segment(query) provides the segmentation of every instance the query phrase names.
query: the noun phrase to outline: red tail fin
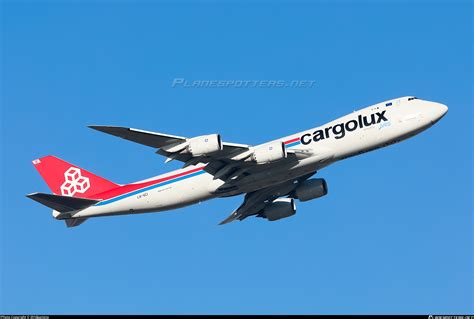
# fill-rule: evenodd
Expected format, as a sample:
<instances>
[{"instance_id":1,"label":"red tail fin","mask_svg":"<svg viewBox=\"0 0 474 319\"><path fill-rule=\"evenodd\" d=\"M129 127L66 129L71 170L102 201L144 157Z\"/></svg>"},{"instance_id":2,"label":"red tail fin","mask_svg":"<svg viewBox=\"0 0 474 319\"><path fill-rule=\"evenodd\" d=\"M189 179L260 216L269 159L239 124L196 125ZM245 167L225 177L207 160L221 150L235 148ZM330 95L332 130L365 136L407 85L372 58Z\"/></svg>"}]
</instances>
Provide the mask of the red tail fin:
<instances>
[{"instance_id":1,"label":"red tail fin","mask_svg":"<svg viewBox=\"0 0 474 319\"><path fill-rule=\"evenodd\" d=\"M40 174L54 194L69 196L88 198L93 198L94 195L120 186L105 179L91 173L74 165L68 163L54 156L47 156L42 158L34 160L33 163Z\"/></svg>"}]
</instances>

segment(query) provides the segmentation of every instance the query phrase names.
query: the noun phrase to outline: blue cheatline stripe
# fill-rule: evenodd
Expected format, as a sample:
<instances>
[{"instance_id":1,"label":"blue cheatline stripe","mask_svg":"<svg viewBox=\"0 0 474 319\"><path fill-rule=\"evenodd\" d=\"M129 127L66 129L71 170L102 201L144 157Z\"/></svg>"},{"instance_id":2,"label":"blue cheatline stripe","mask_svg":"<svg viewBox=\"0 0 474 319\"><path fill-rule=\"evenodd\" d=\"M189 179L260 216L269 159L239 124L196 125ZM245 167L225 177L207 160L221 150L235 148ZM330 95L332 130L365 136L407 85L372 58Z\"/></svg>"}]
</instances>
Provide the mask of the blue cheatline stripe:
<instances>
[{"instance_id":1,"label":"blue cheatline stripe","mask_svg":"<svg viewBox=\"0 0 474 319\"><path fill-rule=\"evenodd\" d=\"M286 147L290 147L300 144L300 141L298 141L288 144L286 144Z\"/></svg>"},{"instance_id":2,"label":"blue cheatline stripe","mask_svg":"<svg viewBox=\"0 0 474 319\"><path fill-rule=\"evenodd\" d=\"M100 206L108 204L140 193L146 191L156 188L160 187L176 182L189 178L205 173L205 172L206 171L202 170L185 176L178 177L178 178L166 181L156 184L125 194L116 197L111 199L102 201L94 205L96 206Z\"/></svg>"}]
</instances>

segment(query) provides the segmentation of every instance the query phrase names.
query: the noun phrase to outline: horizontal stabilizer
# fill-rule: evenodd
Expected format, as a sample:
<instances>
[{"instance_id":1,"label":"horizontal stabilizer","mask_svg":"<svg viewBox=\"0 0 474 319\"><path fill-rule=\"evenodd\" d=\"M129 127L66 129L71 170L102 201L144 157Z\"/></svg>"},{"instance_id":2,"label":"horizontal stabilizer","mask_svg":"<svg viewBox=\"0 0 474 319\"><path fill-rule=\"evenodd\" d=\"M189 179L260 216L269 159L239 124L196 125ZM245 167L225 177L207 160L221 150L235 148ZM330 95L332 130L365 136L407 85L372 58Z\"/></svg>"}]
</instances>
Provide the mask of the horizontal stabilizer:
<instances>
[{"instance_id":1,"label":"horizontal stabilizer","mask_svg":"<svg viewBox=\"0 0 474 319\"><path fill-rule=\"evenodd\" d=\"M88 219L86 218L69 218L64 220L66 224L66 226L70 228L70 227L74 227L78 226L83 223Z\"/></svg>"},{"instance_id":2,"label":"horizontal stabilizer","mask_svg":"<svg viewBox=\"0 0 474 319\"><path fill-rule=\"evenodd\" d=\"M57 211L62 213L84 209L97 203L101 200L96 200L76 197L64 196L42 193L33 193L26 196L44 205Z\"/></svg>"}]
</instances>

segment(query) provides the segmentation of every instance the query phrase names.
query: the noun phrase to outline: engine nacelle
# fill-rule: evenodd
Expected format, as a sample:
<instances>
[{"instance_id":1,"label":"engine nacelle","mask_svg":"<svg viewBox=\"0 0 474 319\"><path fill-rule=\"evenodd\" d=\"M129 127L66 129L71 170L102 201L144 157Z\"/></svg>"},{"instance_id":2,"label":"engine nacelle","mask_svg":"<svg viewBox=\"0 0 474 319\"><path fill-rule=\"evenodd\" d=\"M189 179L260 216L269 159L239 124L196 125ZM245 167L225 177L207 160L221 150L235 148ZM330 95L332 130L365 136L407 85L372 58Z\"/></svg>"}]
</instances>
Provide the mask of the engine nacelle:
<instances>
[{"instance_id":1,"label":"engine nacelle","mask_svg":"<svg viewBox=\"0 0 474 319\"><path fill-rule=\"evenodd\" d=\"M294 197L298 199L303 202L324 196L328 193L327 182L323 179L309 179L304 181L298 185L294 192Z\"/></svg>"},{"instance_id":2,"label":"engine nacelle","mask_svg":"<svg viewBox=\"0 0 474 319\"><path fill-rule=\"evenodd\" d=\"M252 160L259 164L264 164L274 162L287 157L287 154L284 142L274 142L255 148L255 149L252 155Z\"/></svg>"},{"instance_id":3,"label":"engine nacelle","mask_svg":"<svg viewBox=\"0 0 474 319\"><path fill-rule=\"evenodd\" d=\"M266 205L263 211L263 216L270 221L275 221L284 218L290 217L296 213L296 207L295 202L293 198L280 198L275 200L271 203Z\"/></svg>"},{"instance_id":4,"label":"engine nacelle","mask_svg":"<svg viewBox=\"0 0 474 319\"><path fill-rule=\"evenodd\" d=\"M188 152L194 156L200 156L209 154L223 149L223 145L219 134L212 134L210 135L205 135L192 138L189 140L188 149L187 147Z\"/></svg>"}]
</instances>

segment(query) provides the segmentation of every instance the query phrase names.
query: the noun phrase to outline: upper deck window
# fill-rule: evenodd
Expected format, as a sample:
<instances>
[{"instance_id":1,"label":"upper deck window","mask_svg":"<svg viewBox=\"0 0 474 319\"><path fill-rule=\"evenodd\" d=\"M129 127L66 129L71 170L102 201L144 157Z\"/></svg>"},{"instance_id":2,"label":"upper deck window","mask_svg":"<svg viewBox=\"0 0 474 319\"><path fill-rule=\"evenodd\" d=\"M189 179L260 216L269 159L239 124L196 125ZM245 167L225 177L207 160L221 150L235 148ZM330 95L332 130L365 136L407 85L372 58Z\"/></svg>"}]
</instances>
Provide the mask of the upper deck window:
<instances>
[{"instance_id":1,"label":"upper deck window","mask_svg":"<svg viewBox=\"0 0 474 319\"><path fill-rule=\"evenodd\" d=\"M414 100L419 98L416 97L409 97L408 100L409 101Z\"/></svg>"}]
</instances>

